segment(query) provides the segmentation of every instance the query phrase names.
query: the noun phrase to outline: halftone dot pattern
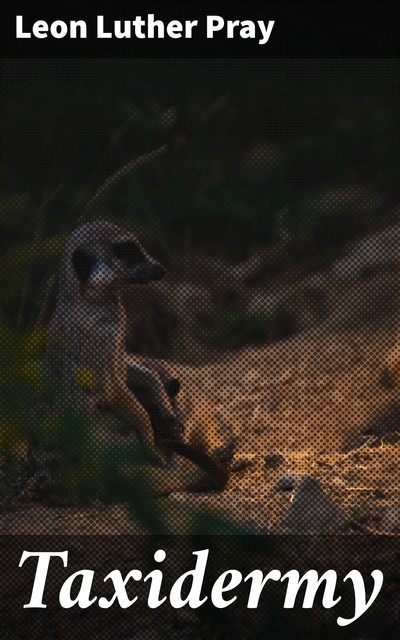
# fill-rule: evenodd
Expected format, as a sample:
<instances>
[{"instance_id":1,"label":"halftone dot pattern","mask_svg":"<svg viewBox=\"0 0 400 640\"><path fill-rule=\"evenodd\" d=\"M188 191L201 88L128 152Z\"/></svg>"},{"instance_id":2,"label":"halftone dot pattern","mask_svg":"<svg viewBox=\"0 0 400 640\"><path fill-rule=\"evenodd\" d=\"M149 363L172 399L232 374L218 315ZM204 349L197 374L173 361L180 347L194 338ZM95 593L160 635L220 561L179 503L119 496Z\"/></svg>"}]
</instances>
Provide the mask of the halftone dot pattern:
<instances>
[{"instance_id":1,"label":"halftone dot pattern","mask_svg":"<svg viewBox=\"0 0 400 640\"><path fill-rule=\"evenodd\" d=\"M282 568L321 564L325 569L352 565L351 534L361 539L359 553L369 570L375 558L392 572L397 562L387 541L399 533L400 329L400 226L392 175L398 148L390 144L377 180L369 179L377 171L370 148L361 172L351 173L364 153L363 122L375 122L376 150L388 132L373 105L359 101L339 107L332 102L316 115L315 131L356 131L361 144L336 146L334 136L318 147L306 134L295 136L296 114L279 112L272 95L280 81L278 70L271 77L271 96L261 104L270 107L274 125L255 133L251 121L259 108L254 97L200 97L197 112L186 88L176 99L148 100L142 110L132 102L122 107L131 119L152 117L172 140L133 156L117 142L125 136L123 122L115 135L107 134L118 161L110 172L100 163L90 177L97 187L74 195L80 207L72 225L52 219L48 224L54 236L53 263L61 257L59 281L32 266L47 240L41 224L33 246L6 257L28 265L28 273L9 280L21 293L18 306L6 298L9 313L20 331L33 308L32 294L41 282L41 308L48 307L49 343L56 339L55 351L48 351L43 365L53 390L27 402L29 430L36 436L28 451L32 474L23 485L17 472L0 521L1 534L87 535L86 560L99 557L97 535L109 535L109 559L118 557L117 535L142 535L137 558L146 557L145 533L176 534L177 544L194 548L195 540L177 536L214 534L219 542L228 534L267 534L279 546ZM335 618L320 607L303 623L278 621L267 607L237 621L237 635L225 616L166 611L163 626L143 608L137 621L112 619L122 638L203 637L261 637L260 622L276 637L319 638L323 629L338 635ZM374 640L381 624L388 639L398 621L398 581L394 579L369 628L362 625L345 637ZM79 632L68 636L68 619L60 637L76 637L88 632L100 639L111 637L112 628L74 613ZM163 238L159 192L178 213L171 224L174 251ZM258 557L232 539L231 568ZM27 205L15 194L0 204L5 216L19 215ZM132 179L127 196L119 194L118 215L106 208L125 179ZM36 615L31 637L52 637L46 622ZM31 239L31 222L23 233L8 225L9 241ZM179 129L179 111L187 99L190 125ZM80 168L96 156L92 146L84 139L85 159ZM216 238L209 238L200 211L216 211L206 219ZM338 166L346 165L345 177L332 187ZM182 571L191 569L172 553L170 562ZM312 538L327 540L323 551L312 549ZM249 213L259 234L251 235L245 221ZM232 252L221 249L241 236L243 241ZM14 617L15 638L28 632ZM132 198L142 213L136 231ZM214 179L210 189L201 182L206 170ZM67 111L61 120L66 129L75 125ZM197 123L203 120L209 128L205 142ZM231 125L244 131L230 143ZM280 69L282 76L294 74L288 62ZM297 197L281 196L288 183ZM267 179L272 196L266 199L262 186ZM270 230L266 220L276 214L277 224ZM27 145L31 153L33 132L27 131ZM236 115L243 102L246 121ZM107 109L113 110L113 98L108 95ZM196 213L184 212L188 201ZM345 542L332 544L339 533ZM361 545L372 539L371 550Z\"/></svg>"}]
</instances>

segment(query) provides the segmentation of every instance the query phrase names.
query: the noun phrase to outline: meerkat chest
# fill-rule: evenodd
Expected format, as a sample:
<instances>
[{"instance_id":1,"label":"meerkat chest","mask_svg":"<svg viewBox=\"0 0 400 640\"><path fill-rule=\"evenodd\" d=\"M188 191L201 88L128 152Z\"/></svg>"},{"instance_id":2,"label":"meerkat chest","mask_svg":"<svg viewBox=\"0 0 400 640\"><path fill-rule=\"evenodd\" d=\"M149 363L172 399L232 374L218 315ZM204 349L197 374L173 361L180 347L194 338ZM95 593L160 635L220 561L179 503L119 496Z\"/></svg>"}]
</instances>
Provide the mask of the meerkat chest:
<instances>
[{"instance_id":1,"label":"meerkat chest","mask_svg":"<svg viewBox=\"0 0 400 640\"><path fill-rule=\"evenodd\" d=\"M60 373L64 376L74 379L91 380L93 387L103 383L104 377L108 374L114 359L117 346L117 325L113 316L108 310L100 311L96 308L83 309L79 306L72 306L67 309L60 309L57 315L57 320L53 325L53 330L60 332L63 340L63 346L61 354L59 352L60 366Z\"/></svg>"}]
</instances>

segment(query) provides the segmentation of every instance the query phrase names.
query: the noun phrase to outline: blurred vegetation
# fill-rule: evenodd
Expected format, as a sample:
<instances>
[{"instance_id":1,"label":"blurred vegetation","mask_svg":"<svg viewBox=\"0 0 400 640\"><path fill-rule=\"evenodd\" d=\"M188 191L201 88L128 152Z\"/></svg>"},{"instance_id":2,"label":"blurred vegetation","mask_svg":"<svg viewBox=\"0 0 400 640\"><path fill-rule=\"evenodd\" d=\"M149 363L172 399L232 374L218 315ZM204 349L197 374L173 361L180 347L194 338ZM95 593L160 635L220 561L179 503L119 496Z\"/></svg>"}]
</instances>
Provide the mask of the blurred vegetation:
<instances>
[{"instance_id":1,"label":"blurred vegetation","mask_svg":"<svg viewBox=\"0 0 400 640\"><path fill-rule=\"evenodd\" d=\"M0 208L2 258L0 264L2 388L1 406L2 416L3 478L0 499L5 504L22 486L27 475L24 450L29 433L38 428L32 406L52 386L41 371L46 323L51 308L57 262L66 236L81 222L102 217L136 230L147 247L169 270L171 283L207 287L215 301L206 311L199 292L198 314L187 329L208 353L270 340L280 319L272 312L250 313L246 307L219 294L229 288L229 268L252 258L258 251L285 245L284 258L260 271L257 282L242 284L267 290L272 277L324 269L345 250L348 242L373 228L386 224L400 197L398 61L287 61L161 60L2 61ZM126 459L137 461L140 452L103 451L93 446L84 418L67 412L52 427L67 449L74 442L70 467L78 474L68 482L72 490L91 499L101 483L105 488L117 483L119 496L143 491L143 474L127 480L124 474ZM164 309L170 324L156 326L157 335L148 349L154 355L179 356L182 302L178 295L177 307ZM141 516L152 530L165 531L167 527L150 502L141 505ZM205 276L209 263L220 260L219 288L213 288L219 277ZM78 475L84 459L88 478ZM168 331L175 331L173 347Z\"/></svg>"}]
</instances>

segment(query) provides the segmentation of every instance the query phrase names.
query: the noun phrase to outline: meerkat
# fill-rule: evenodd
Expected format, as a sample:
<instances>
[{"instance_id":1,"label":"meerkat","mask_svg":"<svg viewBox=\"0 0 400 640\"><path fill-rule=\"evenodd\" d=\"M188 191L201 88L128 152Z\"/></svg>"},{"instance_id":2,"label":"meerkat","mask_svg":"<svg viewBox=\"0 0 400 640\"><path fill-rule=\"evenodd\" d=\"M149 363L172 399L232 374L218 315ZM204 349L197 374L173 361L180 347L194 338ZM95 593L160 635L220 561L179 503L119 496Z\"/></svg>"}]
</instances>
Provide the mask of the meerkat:
<instances>
[{"instance_id":1,"label":"meerkat","mask_svg":"<svg viewBox=\"0 0 400 640\"><path fill-rule=\"evenodd\" d=\"M146 252L133 234L111 223L100 221L83 225L71 234L61 260L58 295L55 309L50 325L49 370L53 378L64 384L68 400L76 407L101 418L108 411L122 419L125 425L136 432L155 462L162 465L173 453L183 457L199 468L191 487L223 488L227 479L226 467L221 464L221 447L215 434L217 426L209 411L210 424L200 423L201 416L192 408L188 411L187 392L181 393L185 385L171 366L163 362L126 353L126 314L123 296L127 289L161 279L165 274L165 269ZM82 385L77 382L82 372L88 374L90 385ZM212 445L208 445L206 435L194 435L209 429ZM62 346L54 348L50 345L60 337ZM189 438L185 437L183 425L187 419ZM202 411L202 416L207 418L207 412Z\"/></svg>"}]
</instances>

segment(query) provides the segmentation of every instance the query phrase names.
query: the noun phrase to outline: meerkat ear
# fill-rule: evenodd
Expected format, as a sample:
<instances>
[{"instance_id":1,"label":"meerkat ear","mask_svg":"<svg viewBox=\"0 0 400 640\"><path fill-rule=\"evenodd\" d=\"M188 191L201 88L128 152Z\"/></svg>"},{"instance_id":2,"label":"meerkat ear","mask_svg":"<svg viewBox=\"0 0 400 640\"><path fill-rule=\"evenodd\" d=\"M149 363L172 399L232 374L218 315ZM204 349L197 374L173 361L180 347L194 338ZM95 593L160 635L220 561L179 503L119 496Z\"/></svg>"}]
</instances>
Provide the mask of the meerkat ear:
<instances>
[{"instance_id":1,"label":"meerkat ear","mask_svg":"<svg viewBox=\"0 0 400 640\"><path fill-rule=\"evenodd\" d=\"M73 267L78 277L82 283L86 283L91 275L93 268L96 262L96 258L91 254L86 251L83 248L79 247L72 253L72 261Z\"/></svg>"}]
</instances>

